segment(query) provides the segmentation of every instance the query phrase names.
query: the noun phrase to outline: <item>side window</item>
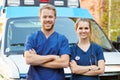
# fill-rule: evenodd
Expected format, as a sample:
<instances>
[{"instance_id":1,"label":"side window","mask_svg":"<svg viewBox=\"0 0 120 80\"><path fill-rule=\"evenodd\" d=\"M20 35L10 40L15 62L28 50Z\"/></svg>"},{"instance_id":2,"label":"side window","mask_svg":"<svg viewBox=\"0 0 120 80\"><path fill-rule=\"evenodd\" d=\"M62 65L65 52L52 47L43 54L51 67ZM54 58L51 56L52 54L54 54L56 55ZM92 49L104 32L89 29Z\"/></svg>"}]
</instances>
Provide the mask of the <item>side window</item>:
<instances>
[{"instance_id":1,"label":"side window","mask_svg":"<svg viewBox=\"0 0 120 80\"><path fill-rule=\"evenodd\" d=\"M9 19L7 35L7 46L6 51L13 51L20 50L24 50L24 45L27 35L28 35L33 32L40 30L40 24L37 23L40 23L38 19L39 18L29 18L25 17L27 18L19 18L13 19Z\"/></svg>"}]
</instances>

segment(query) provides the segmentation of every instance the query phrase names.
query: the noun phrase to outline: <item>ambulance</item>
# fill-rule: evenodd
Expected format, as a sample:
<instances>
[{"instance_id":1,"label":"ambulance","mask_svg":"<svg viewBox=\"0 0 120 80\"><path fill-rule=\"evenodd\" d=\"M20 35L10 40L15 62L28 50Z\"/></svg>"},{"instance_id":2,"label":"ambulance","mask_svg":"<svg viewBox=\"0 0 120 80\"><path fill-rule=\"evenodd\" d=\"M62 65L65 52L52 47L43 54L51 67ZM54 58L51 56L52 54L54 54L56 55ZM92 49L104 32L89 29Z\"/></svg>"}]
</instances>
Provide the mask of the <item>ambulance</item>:
<instances>
[{"instance_id":1,"label":"ambulance","mask_svg":"<svg viewBox=\"0 0 120 80\"><path fill-rule=\"evenodd\" d=\"M32 32L39 30L40 30L41 26L41 23L39 19L39 11L40 7L47 4L48 3L52 4L57 7L56 8L57 12L57 16L56 21L54 26L55 30L56 31L60 33L65 35L68 38L70 46L78 41L76 34L74 30L74 26L76 19L81 18L85 18L90 19L90 20L92 24L92 33L93 31L92 37L92 41L98 44L102 47L104 51L105 61L105 73L99 76L120 76L120 52L116 49L114 47L110 40L107 37L101 28L96 22L93 18L93 17L87 9L81 8L80 9L79 0L5 0L4 2L4 6L2 6L3 12L4 15L5 13L5 20L2 27L3 28L1 40L0 38L0 78L2 78L4 80L26 80L26 77L29 67L25 62L23 54L24 52L24 45L26 37L26 36ZM69 80L71 76L71 72L69 68L68 66L68 68L64 68L65 76L66 76L66 80Z\"/></svg>"}]
</instances>

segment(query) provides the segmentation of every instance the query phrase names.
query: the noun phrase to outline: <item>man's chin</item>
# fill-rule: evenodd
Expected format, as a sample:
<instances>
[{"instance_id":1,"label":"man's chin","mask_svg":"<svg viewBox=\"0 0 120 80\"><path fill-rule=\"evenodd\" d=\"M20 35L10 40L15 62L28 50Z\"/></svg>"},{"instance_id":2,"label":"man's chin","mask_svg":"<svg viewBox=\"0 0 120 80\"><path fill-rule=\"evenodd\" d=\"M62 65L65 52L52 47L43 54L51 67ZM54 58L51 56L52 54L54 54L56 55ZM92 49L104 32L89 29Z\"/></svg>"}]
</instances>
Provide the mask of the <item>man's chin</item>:
<instances>
[{"instance_id":1,"label":"man's chin","mask_svg":"<svg viewBox=\"0 0 120 80\"><path fill-rule=\"evenodd\" d=\"M50 31L54 28L47 28L43 30Z\"/></svg>"},{"instance_id":2,"label":"man's chin","mask_svg":"<svg viewBox=\"0 0 120 80\"><path fill-rule=\"evenodd\" d=\"M46 26L42 28L46 31L50 31L53 30L53 26Z\"/></svg>"}]
</instances>

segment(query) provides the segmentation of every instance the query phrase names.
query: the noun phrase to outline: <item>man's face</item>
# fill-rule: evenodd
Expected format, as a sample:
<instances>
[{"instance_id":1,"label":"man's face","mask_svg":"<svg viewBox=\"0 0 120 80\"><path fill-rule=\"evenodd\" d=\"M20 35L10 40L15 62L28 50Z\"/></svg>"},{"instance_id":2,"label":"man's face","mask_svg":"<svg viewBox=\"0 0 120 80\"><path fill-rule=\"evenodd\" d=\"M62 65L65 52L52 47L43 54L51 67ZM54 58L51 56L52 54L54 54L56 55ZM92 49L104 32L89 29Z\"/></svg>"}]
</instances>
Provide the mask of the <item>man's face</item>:
<instances>
[{"instance_id":1,"label":"man's face","mask_svg":"<svg viewBox=\"0 0 120 80\"><path fill-rule=\"evenodd\" d=\"M42 25L42 29L46 31L48 31L52 30L55 22L56 17L55 16L55 12L52 10L48 9L44 9L41 11L40 18Z\"/></svg>"}]
</instances>

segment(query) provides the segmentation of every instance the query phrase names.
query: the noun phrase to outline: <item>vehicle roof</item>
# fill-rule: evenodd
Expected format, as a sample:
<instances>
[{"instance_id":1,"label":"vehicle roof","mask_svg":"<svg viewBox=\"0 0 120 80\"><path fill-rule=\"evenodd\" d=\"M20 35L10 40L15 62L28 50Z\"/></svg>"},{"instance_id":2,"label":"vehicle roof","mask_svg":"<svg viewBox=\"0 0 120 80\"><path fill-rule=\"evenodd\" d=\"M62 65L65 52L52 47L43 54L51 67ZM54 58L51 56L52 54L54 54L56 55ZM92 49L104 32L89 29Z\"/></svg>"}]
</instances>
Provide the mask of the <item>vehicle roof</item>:
<instances>
[{"instance_id":1,"label":"vehicle roof","mask_svg":"<svg viewBox=\"0 0 120 80\"><path fill-rule=\"evenodd\" d=\"M39 11L40 7L6 7L5 9L6 17L8 18L23 17L28 17L39 16ZM57 13L57 17L74 17L78 18L76 17L84 18L88 18L92 19L93 17L92 16L87 9L81 8L74 8L60 7L56 7Z\"/></svg>"}]
</instances>

